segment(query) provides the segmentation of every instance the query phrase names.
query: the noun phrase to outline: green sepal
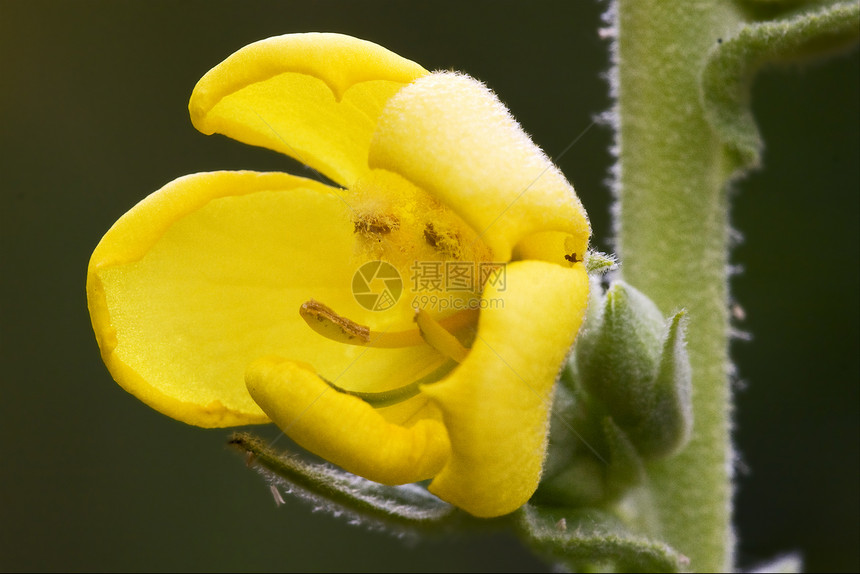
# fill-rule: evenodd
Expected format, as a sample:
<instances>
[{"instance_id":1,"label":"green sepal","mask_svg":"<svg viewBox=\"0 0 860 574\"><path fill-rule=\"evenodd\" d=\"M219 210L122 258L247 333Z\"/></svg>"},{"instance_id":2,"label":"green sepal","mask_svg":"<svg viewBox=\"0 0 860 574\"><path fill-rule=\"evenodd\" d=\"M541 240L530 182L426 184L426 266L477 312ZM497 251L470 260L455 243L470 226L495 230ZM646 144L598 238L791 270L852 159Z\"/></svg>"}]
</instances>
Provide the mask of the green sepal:
<instances>
[{"instance_id":1,"label":"green sepal","mask_svg":"<svg viewBox=\"0 0 860 574\"><path fill-rule=\"evenodd\" d=\"M605 463L587 454L579 454L571 460L569 465L549 477L542 478L538 489L531 500L538 504L557 505L569 507L585 507L602 504L606 498Z\"/></svg>"},{"instance_id":2,"label":"green sepal","mask_svg":"<svg viewBox=\"0 0 860 574\"><path fill-rule=\"evenodd\" d=\"M555 419L551 427L549 446L541 482L531 502L553 506L580 507L597 506L624 496L629 489L642 483L645 477L645 467L641 457L627 434L615 424L609 415L596 422L600 425L594 430L590 425L593 421L583 421L581 417L577 417L569 391L561 387L558 391L554 407ZM563 413L574 416L571 420L558 424ZM560 405L559 411L555 411L555 405ZM573 423L577 426L576 430L572 429Z\"/></svg>"},{"instance_id":3,"label":"green sepal","mask_svg":"<svg viewBox=\"0 0 860 574\"><path fill-rule=\"evenodd\" d=\"M611 417L604 417L603 422L603 428L609 454L608 464L606 468L606 480L607 498L616 499L621 497L631 488L644 482L646 473L644 463L637 449L624 431L616 425Z\"/></svg>"},{"instance_id":4,"label":"green sepal","mask_svg":"<svg viewBox=\"0 0 860 574\"><path fill-rule=\"evenodd\" d=\"M682 310L666 323L656 305L645 295L628 284L619 281L613 283L600 303L602 308L589 310L585 329L576 344L574 364L568 379L578 381L589 395L597 400L635 446L640 455L647 458L659 458L675 453L687 443L692 425L691 374L683 337Z\"/></svg>"},{"instance_id":5,"label":"green sepal","mask_svg":"<svg viewBox=\"0 0 860 574\"><path fill-rule=\"evenodd\" d=\"M555 392L547 452L540 484L532 500L555 505L577 506L597 504L605 498L604 462L595 456L595 444L599 441L598 429L592 427L592 421L587 418L587 414L582 408L582 400L573 393L569 385L559 385Z\"/></svg>"},{"instance_id":6,"label":"green sepal","mask_svg":"<svg viewBox=\"0 0 860 574\"><path fill-rule=\"evenodd\" d=\"M300 460L294 455L279 453L266 446L262 440L247 433L235 433L228 443L248 455L248 465L258 471L269 482L277 501L286 492L336 516L344 517L352 523L384 528L401 534L416 530L438 529L457 519L469 519L464 514L417 485L391 486L382 485L334 468L326 464L311 464Z\"/></svg>"},{"instance_id":7,"label":"green sepal","mask_svg":"<svg viewBox=\"0 0 860 574\"><path fill-rule=\"evenodd\" d=\"M732 37L716 39L714 47L707 58L701 78L702 103L706 118L726 147L729 158L729 171L759 166L762 146L761 138L750 108L750 89L754 75L765 64L771 62L798 62L826 55L855 45L860 34L860 4L856 0L823 4L813 4L791 11L777 19L743 24Z\"/></svg>"},{"instance_id":8,"label":"green sepal","mask_svg":"<svg viewBox=\"0 0 860 574\"><path fill-rule=\"evenodd\" d=\"M570 571L653 572L681 572L690 564L688 559L664 543L633 534L623 526L617 518L607 512L596 509L573 509L542 507L530 503L520 509L517 516L520 536L534 549Z\"/></svg>"},{"instance_id":9,"label":"green sepal","mask_svg":"<svg viewBox=\"0 0 860 574\"><path fill-rule=\"evenodd\" d=\"M651 384L656 374L661 348L661 335L664 325L663 317L655 304L642 293L624 282L617 281L610 286L602 300L600 309L589 309L586 325L575 346L576 376L589 394L602 402L615 421L623 428L636 427L651 404Z\"/></svg>"},{"instance_id":10,"label":"green sepal","mask_svg":"<svg viewBox=\"0 0 860 574\"><path fill-rule=\"evenodd\" d=\"M585 261L586 270L589 275L602 275L610 271L617 269L618 265L616 256L592 250L586 252Z\"/></svg>"},{"instance_id":11,"label":"green sepal","mask_svg":"<svg viewBox=\"0 0 860 574\"><path fill-rule=\"evenodd\" d=\"M574 353L570 356L565 369L562 371L561 380L574 394L581 392L579 369L577 358L580 354L579 350L583 345L592 346L596 344L595 340L603 324L605 297L600 274L589 274L589 291L585 317L582 327L577 337L574 349Z\"/></svg>"},{"instance_id":12,"label":"green sepal","mask_svg":"<svg viewBox=\"0 0 860 574\"><path fill-rule=\"evenodd\" d=\"M680 311L671 320L663 344L659 368L653 387L653 402L646 418L640 425L636 432L637 446L643 455L651 457L665 457L680 451L689 440L693 423L692 394L692 374L685 344L683 320L686 312Z\"/></svg>"}]
</instances>

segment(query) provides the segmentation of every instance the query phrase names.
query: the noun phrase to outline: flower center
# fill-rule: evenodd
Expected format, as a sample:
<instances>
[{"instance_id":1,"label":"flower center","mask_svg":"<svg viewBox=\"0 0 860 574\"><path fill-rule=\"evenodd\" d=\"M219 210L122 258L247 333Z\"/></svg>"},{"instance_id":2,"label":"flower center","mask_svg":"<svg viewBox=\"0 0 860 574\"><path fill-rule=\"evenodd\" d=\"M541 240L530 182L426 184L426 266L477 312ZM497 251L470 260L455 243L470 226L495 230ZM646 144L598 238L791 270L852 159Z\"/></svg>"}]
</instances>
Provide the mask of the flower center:
<instances>
[{"instance_id":1,"label":"flower center","mask_svg":"<svg viewBox=\"0 0 860 574\"><path fill-rule=\"evenodd\" d=\"M374 168L353 182L344 197L350 208L350 228L354 241L354 260L366 262L382 262L396 270L398 282L390 274L380 275L375 270L368 276L359 267L361 289L357 289L353 278L353 294L360 306L373 311L390 311L386 318L389 325L407 321L413 309L414 328L401 331L374 330L343 315L317 300L309 300L300 305L299 314L316 333L339 343L379 349L415 348L417 360L412 377L391 373L399 379L363 380L356 387L373 390L376 384L398 387L378 393L343 389L328 381L335 390L357 396L377 407L403 401L418 393L420 386L438 381L465 359L475 335L483 288L490 274L498 265L492 262L492 252L475 231L454 212L421 189L397 174ZM391 352L398 362L412 354ZM380 299L392 304L377 309ZM386 351L374 352L370 355L386 355ZM400 286L396 290L388 283Z\"/></svg>"},{"instance_id":2,"label":"flower center","mask_svg":"<svg viewBox=\"0 0 860 574\"><path fill-rule=\"evenodd\" d=\"M475 231L456 214L421 189L396 174L382 170L372 170L354 183L348 195L353 217L352 226L360 258L367 260L384 260L401 269L408 270L416 264L437 261L460 261L479 262L492 260L492 253Z\"/></svg>"}]
</instances>

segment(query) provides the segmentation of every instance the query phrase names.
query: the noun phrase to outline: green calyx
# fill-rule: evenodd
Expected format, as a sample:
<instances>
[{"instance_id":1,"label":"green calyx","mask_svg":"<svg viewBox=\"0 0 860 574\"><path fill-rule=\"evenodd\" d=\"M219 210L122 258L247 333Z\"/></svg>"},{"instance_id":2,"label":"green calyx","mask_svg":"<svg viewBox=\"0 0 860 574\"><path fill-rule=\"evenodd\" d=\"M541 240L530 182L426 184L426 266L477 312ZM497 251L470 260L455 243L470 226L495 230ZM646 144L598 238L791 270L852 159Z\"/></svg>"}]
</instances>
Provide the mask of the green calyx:
<instances>
[{"instance_id":1,"label":"green calyx","mask_svg":"<svg viewBox=\"0 0 860 574\"><path fill-rule=\"evenodd\" d=\"M599 279L593 276L586 321L556 393L548 452L542 480L533 503L572 508L609 508L623 500L647 482L647 461L672 456L686 445L692 431L691 373L684 341L683 310L666 320L652 301L640 291L621 281L613 282L604 295Z\"/></svg>"},{"instance_id":2,"label":"green calyx","mask_svg":"<svg viewBox=\"0 0 860 574\"><path fill-rule=\"evenodd\" d=\"M682 311L666 321L656 306L646 295L624 282L618 281L612 284L603 297L596 288L585 330L577 342L573 359L576 379L585 392L628 438L643 458L661 458L677 452L687 443L692 426L691 374L683 337Z\"/></svg>"}]
</instances>

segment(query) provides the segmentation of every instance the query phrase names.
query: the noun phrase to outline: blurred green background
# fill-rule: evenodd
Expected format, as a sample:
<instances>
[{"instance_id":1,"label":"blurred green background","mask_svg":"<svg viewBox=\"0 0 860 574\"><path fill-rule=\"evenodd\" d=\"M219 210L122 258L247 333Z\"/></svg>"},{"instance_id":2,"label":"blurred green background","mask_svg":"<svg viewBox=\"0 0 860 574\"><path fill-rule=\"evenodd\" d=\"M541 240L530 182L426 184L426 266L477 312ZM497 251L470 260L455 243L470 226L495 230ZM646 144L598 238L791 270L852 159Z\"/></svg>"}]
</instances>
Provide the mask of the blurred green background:
<instances>
[{"instance_id":1,"label":"blurred green background","mask_svg":"<svg viewBox=\"0 0 860 574\"><path fill-rule=\"evenodd\" d=\"M541 2L227 2L15 2L0 0L0 270L0 357L3 365L0 405L0 570L215 570L519 571L547 568L511 538L498 532L407 542L347 525L292 499L278 509L264 483L224 446L230 431L191 428L152 411L115 385L100 360L87 315L84 287L87 259L101 236L118 217L146 195L183 173L218 169L299 170L293 161L216 136L207 138L192 129L185 107L193 85L211 67L248 42L287 32L336 31L372 40L431 69L460 69L488 83L548 155L555 156L609 105L602 73L607 69L606 47L597 35L604 4L588 0ZM742 238L731 257L744 271L733 278L733 294L747 315L737 326L754 338L732 344L738 370L735 424L739 452L736 520L740 536L740 561L747 566L787 551L801 552L809 571L858 570L858 442L858 188L858 55L856 51L811 68L768 71L754 85L754 105L767 142L766 168L736 186L732 218ZM557 164L574 183L592 219L598 246L609 251L608 129L591 129Z\"/></svg>"}]
</instances>

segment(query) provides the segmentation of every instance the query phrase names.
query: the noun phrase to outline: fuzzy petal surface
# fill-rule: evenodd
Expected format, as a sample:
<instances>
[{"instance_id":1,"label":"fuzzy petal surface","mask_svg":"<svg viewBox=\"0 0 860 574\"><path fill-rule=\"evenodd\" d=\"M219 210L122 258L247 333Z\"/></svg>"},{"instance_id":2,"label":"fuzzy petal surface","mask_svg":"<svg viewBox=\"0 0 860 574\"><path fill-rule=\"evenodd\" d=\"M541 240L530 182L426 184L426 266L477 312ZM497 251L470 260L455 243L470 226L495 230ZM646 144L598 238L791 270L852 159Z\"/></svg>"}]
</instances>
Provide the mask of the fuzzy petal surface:
<instances>
[{"instance_id":1,"label":"fuzzy petal surface","mask_svg":"<svg viewBox=\"0 0 860 574\"><path fill-rule=\"evenodd\" d=\"M272 37L243 47L207 73L194 88L189 104L189 109L194 127L206 134L219 133L248 144L269 148L288 155L317 170L339 184L349 187L367 169L367 152L379 115L390 97L406 84L428 73L421 66L371 42L338 34L308 33Z\"/></svg>"},{"instance_id":2,"label":"fuzzy petal surface","mask_svg":"<svg viewBox=\"0 0 860 574\"><path fill-rule=\"evenodd\" d=\"M465 75L446 72L436 72L419 79L399 91L388 103L379 121L370 148L370 165L396 172L424 189L467 221L492 249L496 260L508 260L519 243L536 233L562 232L574 239L571 249L583 256L590 232L588 219L573 188L545 154L534 144L494 94L481 83ZM549 260L558 261L565 253L561 253Z\"/></svg>"},{"instance_id":3,"label":"fuzzy petal surface","mask_svg":"<svg viewBox=\"0 0 860 574\"><path fill-rule=\"evenodd\" d=\"M505 289L489 284L483 299L502 303L482 310L478 327L478 335L467 358L448 378L421 389L440 408L450 438L452 455L430 486L430 492L478 517L499 516L514 511L527 501L538 487L545 451L554 383L583 318L588 294L588 280L583 264L579 263L571 268L539 261L521 261L507 265Z\"/></svg>"},{"instance_id":4,"label":"fuzzy petal surface","mask_svg":"<svg viewBox=\"0 0 860 574\"><path fill-rule=\"evenodd\" d=\"M381 414L367 403L353 396L338 392L324 382L306 365L276 357L265 357L253 363L247 370L246 383L250 394L276 424L287 434L303 447L354 474L388 485L404 484L428 479L438 472L449 456L450 447L445 429L441 422L432 418L423 418L408 427L388 422Z\"/></svg>"}]
</instances>

